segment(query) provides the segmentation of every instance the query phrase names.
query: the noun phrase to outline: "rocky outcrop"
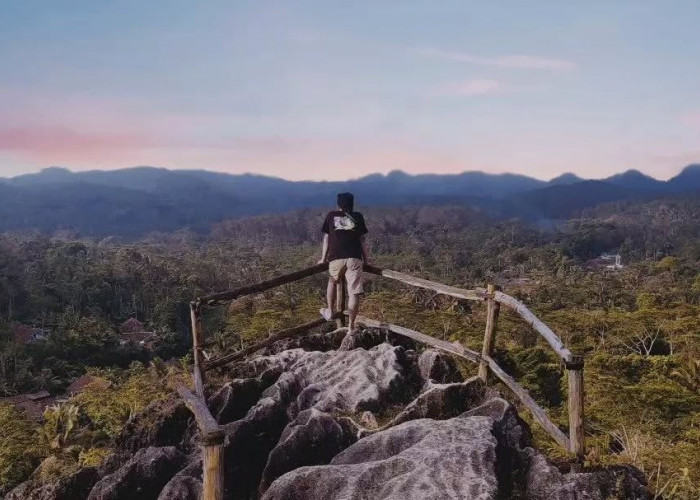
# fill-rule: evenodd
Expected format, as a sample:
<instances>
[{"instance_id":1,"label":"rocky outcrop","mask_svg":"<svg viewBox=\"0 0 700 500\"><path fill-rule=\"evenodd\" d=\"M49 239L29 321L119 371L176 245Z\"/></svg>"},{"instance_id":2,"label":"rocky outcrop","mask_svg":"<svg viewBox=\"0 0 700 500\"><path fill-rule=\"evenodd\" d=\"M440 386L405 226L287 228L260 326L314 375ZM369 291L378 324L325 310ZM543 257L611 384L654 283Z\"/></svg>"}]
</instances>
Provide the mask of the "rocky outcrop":
<instances>
[{"instance_id":1,"label":"rocky outcrop","mask_svg":"<svg viewBox=\"0 0 700 500\"><path fill-rule=\"evenodd\" d=\"M356 329L356 330L348 332L343 339L341 344L338 350L345 351L349 351L360 348L369 349L384 342L386 339L386 333L376 329Z\"/></svg>"},{"instance_id":2,"label":"rocky outcrop","mask_svg":"<svg viewBox=\"0 0 700 500\"><path fill-rule=\"evenodd\" d=\"M144 500L156 500L164 487L170 480L182 467L186 460L186 456L173 447L156 448L152 447L140 450L125 464L115 472L104 477L97 482L90 492L87 500L131 500L137 498Z\"/></svg>"},{"instance_id":3,"label":"rocky outcrop","mask_svg":"<svg viewBox=\"0 0 700 500\"><path fill-rule=\"evenodd\" d=\"M366 411L362 413L360 420L360 425L366 429L373 430L377 429L379 426L375 416L372 412Z\"/></svg>"},{"instance_id":4,"label":"rocky outcrop","mask_svg":"<svg viewBox=\"0 0 700 500\"><path fill-rule=\"evenodd\" d=\"M154 402L127 424L116 439L116 444L119 451L134 453L141 449L150 447L179 446L184 442L184 436L192 415L178 396L174 395L167 400Z\"/></svg>"},{"instance_id":5,"label":"rocky outcrop","mask_svg":"<svg viewBox=\"0 0 700 500\"><path fill-rule=\"evenodd\" d=\"M202 493L202 479L201 481L202 471L201 458L197 457L188 465L174 476L165 486L158 497L158 500L190 500L199 499Z\"/></svg>"},{"instance_id":6,"label":"rocky outcrop","mask_svg":"<svg viewBox=\"0 0 700 500\"><path fill-rule=\"evenodd\" d=\"M435 349L427 349L419 356L418 365L422 378L427 381L440 384L463 382L463 378L458 368L454 358L442 353Z\"/></svg>"},{"instance_id":7,"label":"rocky outcrop","mask_svg":"<svg viewBox=\"0 0 700 500\"><path fill-rule=\"evenodd\" d=\"M249 379L235 379L225 384L208 399L208 406L213 416L219 424L226 424L234 421L243 418L253 405L257 403L265 389L270 385L271 380L264 380L260 378L251 378Z\"/></svg>"},{"instance_id":8,"label":"rocky outcrop","mask_svg":"<svg viewBox=\"0 0 700 500\"><path fill-rule=\"evenodd\" d=\"M421 419L408 421L361 439L333 458L329 465L297 468L274 481L262 498L269 500L309 500L335 498L377 498L397 500L424 499L474 499L519 498L537 500L576 500L581 499L602 500L608 498L633 499L651 499L642 473L631 467L613 467L585 473L563 473L532 448L530 430L512 406L502 399L495 398L459 416L446 420Z\"/></svg>"},{"instance_id":9,"label":"rocky outcrop","mask_svg":"<svg viewBox=\"0 0 700 500\"><path fill-rule=\"evenodd\" d=\"M342 341L346 335L347 330L343 328L326 333L316 333L288 338L279 341L264 350L261 354L268 355L273 355L288 350L300 348L307 351L317 351L324 352L338 349Z\"/></svg>"},{"instance_id":10,"label":"rocky outcrop","mask_svg":"<svg viewBox=\"0 0 700 500\"><path fill-rule=\"evenodd\" d=\"M589 500L603 500L612 498L629 499L643 499L652 498L647 487L646 477L637 469L630 466L614 466L590 472L564 474L551 464L541 455L528 448L529 458L529 465L524 482L526 498L534 500L577 500L583 498Z\"/></svg>"},{"instance_id":11,"label":"rocky outcrop","mask_svg":"<svg viewBox=\"0 0 700 500\"><path fill-rule=\"evenodd\" d=\"M262 356L248 362L247 373L262 374L275 370L284 372L280 379L263 393L261 402L268 397L289 402L288 414L293 417L299 412L312 407L325 412L338 412L357 413L365 410L378 411L383 407L398 402L406 402L417 393L419 386L413 379L415 369L414 362L402 347L396 347L383 343L368 350L356 349L349 351L307 352L300 349L289 350L274 356Z\"/></svg>"},{"instance_id":12,"label":"rocky outcrop","mask_svg":"<svg viewBox=\"0 0 700 500\"><path fill-rule=\"evenodd\" d=\"M225 459L227 477L230 477L228 493L232 499L254 495L284 470L295 464L325 463L354 439L348 432L346 423L343 427L331 415L357 414L367 410L378 411L391 404L407 402L418 389L416 384L411 384L415 372L413 364L403 348L383 343L368 350L360 349L349 351L310 352L295 349L272 356L261 356L246 363L248 367L238 368L259 376L274 371L283 370L282 374L274 384L264 391L260 401L241 419L225 426L228 443ZM310 452L304 449L304 442L318 442L321 434L329 439L328 447ZM318 432L318 436L302 436L302 429Z\"/></svg>"},{"instance_id":13,"label":"rocky outcrop","mask_svg":"<svg viewBox=\"0 0 700 500\"><path fill-rule=\"evenodd\" d=\"M303 466L322 464L327 464L339 453L357 440L358 428L348 419L339 419L313 408L301 412L294 421L285 428L277 444L270 453L263 473L260 485L260 491L264 492L275 479L288 472Z\"/></svg>"},{"instance_id":14,"label":"rocky outcrop","mask_svg":"<svg viewBox=\"0 0 700 500\"><path fill-rule=\"evenodd\" d=\"M382 429L389 428L407 421L425 418L440 420L457 416L479 404L483 400L486 390L485 384L479 377L474 377L463 383L441 384L434 384L428 381L423 392Z\"/></svg>"},{"instance_id":15,"label":"rocky outcrop","mask_svg":"<svg viewBox=\"0 0 700 500\"><path fill-rule=\"evenodd\" d=\"M93 486L98 479L98 471L94 468L91 467L82 469L77 472L49 483L40 483L36 480L32 479L22 484L13 490L6 496L6 500L84 500L88 495Z\"/></svg>"},{"instance_id":16,"label":"rocky outcrop","mask_svg":"<svg viewBox=\"0 0 700 500\"><path fill-rule=\"evenodd\" d=\"M465 381L452 358L430 348L418 353L412 340L401 340L378 329L363 329L350 333L343 328L334 332L287 339L229 368L229 383L207 388L207 404L226 434L224 457L226 499L328 499L381 498L405 500L434 498L563 500L616 498L649 499L644 476L632 467L616 467L574 473L559 469L533 448L531 431L512 406L476 377ZM121 499L196 500L202 493L202 468L198 434L191 416L177 397L154 403L130 422L117 439L115 453L98 469L85 469L48 485L29 480L8 495L10 500L99 500Z\"/></svg>"},{"instance_id":17,"label":"rocky outcrop","mask_svg":"<svg viewBox=\"0 0 700 500\"><path fill-rule=\"evenodd\" d=\"M400 346L407 350L415 350L417 346L413 340L382 329L365 327L363 328L358 328L346 334L343 339L338 350L345 351L362 348L367 350L382 343L387 343L394 346Z\"/></svg>"},{"instance_id":18,"label":"rocky outcrop","mask_svg":"<svg viewBox=\"0 0 700 500\"><path fill-rule=\"evenodd\" d=\"M263 498L269 500L316 500L336 498L371 498L417 500L454 498L495 499L498 493L498 483L495 470L497 440L492 434L493 420L486 417L472 417L438 421L423 419L407 422L363 439L335 457L328 466L303 467L284 475L272 484Z\"/></svg>"}]
</instances>

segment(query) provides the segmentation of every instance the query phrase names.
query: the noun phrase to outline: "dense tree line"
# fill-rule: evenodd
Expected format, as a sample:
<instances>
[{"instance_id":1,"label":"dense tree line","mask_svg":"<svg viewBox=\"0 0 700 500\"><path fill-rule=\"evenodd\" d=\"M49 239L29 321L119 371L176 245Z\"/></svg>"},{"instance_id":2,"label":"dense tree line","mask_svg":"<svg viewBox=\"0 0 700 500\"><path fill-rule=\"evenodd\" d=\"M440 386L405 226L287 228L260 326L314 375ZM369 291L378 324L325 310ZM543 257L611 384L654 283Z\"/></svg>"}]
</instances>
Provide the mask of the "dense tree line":
<instances>
[{"instance_id":1,"label":"dense tree line","mask_svg":"<svg viewBox=\"0 0 700 500\"><path fill-rule=\"evenodd\" d=\"M478 210L457 206L412 206L363 209L370 229L369 249L378 265L469 288L493 282L527 303L574 350L586 355L589 464L631 462L656 475L678 492L698 491L700 463L690 450L700 445L700 219L700 200L685 198L636 203L619 202L603 205L557 225L536 226L517 220L495 219ZM12 410L3 407L0 420L16 422L14 455L27 458L9 471L5 486L23 479L37 461L49 455L62 457L56 474L79 463L62 452L68 446L77 446L87 464L109 453L110 439L132 412L148 402L136 397L138 385L188 363L189 323L187 302L202 293L232 288L313 264L318 259L322 210L304 210L282 215L252 217L221 222L206 236L186 231L153 235L136 242L4 234L0 239L0 396L46 388L57 395L79 374L97 369L115 385L72 403L78 410L58 409L46 419L50 435L68 418L79 422L73 441L58 450L34 440L30 427ZM283 327L299 323L316 315L322 298L324 277L319 276L206 312L204 319L212 353L229 352ZM413 326L427 333L480 349L484 325L484 308L449 300L374 278L363 310L371 316ZM499 324L498 361L526 387L559 425L566 427L566 387L559 364L545 344L514 316L504 313ZM134 316L159 335L154 351L118 342L118 324ZM48 330L48 339L21 347L10 336L12 325L19 322ZM616 272L590 263L603 252L620 252L625 266ZM180 359L164 372L161 359ZM94 401L111 401L102 410ZM550 446L542 434L540 446ZM0 454L0 465L9 461Z\"/></svg>"}]
</instances>

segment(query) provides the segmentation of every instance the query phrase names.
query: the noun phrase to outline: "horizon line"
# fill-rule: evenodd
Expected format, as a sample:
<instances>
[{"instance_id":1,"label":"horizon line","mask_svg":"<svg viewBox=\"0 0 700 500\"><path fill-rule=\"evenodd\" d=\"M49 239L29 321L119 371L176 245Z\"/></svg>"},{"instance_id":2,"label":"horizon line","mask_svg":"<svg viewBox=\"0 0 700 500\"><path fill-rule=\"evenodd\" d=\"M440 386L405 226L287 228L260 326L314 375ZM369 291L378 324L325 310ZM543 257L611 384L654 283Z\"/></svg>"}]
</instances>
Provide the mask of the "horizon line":
<instances>
[{"instance_id":1,"label":"horizon line","mask_svg":"<svg viewBox=\"0 0 700 500\"><path fill-rule=\"evenodd\" d=\"M76 175L100 172L113 172L142 169L160 170L170 172L203 172L233 176L255 176L270 179L280 180L291 183L338 183L351 182L375 176L386 177L399 174L409 177L429 176L442 177L454 177L466 174L482 174L490 176L515 176L527 178L547 183L564 176L574 176L583 181L604 181L612 177L628 173L635 172L659 182L667 182L680 174L689 167L700 166L700 161L692 162L681 167L675 174L664 180L652 176L638 169L632 168L619 172L614 173L602 178L585 178L572 171L566 171L548 179L520 173L512 172L491 173L476 169L452 173L441 173L437 174L428 172L410 173L400 169L393 169L385 173L375 172L358 177L354 177L340 180L316 179L305 179L293 180L278 176L248 172L234 173L218 170L212 170L205 168L171 168L162 166L144 165L135 165L124 167L101 169L72 170L69 166L53 165L42 167L37 170L10 176L1 176L0 180L11 180L26 176L39 175L44 172L54 170L67 172L72 175Z\"/></svg>"}]
</instances>

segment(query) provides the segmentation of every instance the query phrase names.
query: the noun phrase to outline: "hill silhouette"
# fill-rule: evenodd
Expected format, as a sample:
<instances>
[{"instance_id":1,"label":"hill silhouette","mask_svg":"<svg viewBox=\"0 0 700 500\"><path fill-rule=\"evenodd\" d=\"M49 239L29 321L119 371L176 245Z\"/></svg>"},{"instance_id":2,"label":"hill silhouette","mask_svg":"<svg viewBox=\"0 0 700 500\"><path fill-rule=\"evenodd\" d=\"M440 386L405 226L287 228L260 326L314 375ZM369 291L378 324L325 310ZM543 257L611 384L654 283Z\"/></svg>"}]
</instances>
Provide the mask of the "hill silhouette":
<instances>
[{"instance_id":1,"label":"hill silhouette","mask_svg":"<svg viewBox=\"0 0 700 500\"><path fill-rule=\"evenodd\" d=\"M548 182L517 174L490 174L477 171L446 175L429 174L411 175L398 171L343 181L293 181L251 174L234 175L200 170L173 170L151 167L138 167L118 170L75 172L59 167L47 168L38 173L0 179L0 193L4 202L0 207L0 231L35 230L46 232L68 229L82 234L100 236L110 235L135 236L154 231L170 231L185 227L198 231L207 231L211 224L225 219L251 215L282 213L293 209L329 207L338 191L355 191L362 206L385 206L459 204L478 208L496 216L537 220L569 217L577 211L603 202L664 196L700 190L700 165L690 165L670 181L659 181L632 169L599 181L584 180L572 174L564 174Z\"/></svg>"}]
</instances>

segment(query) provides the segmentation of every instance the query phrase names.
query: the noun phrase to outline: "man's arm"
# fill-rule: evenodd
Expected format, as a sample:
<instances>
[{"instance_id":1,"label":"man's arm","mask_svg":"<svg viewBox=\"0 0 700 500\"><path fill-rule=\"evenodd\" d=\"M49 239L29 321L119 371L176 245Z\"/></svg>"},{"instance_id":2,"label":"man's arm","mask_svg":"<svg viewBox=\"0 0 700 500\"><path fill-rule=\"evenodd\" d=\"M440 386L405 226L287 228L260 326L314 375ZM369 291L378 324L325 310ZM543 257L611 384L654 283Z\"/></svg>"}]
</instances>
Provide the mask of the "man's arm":
<instances>
[{"instance_id":1,"label":"man's arm","mask_svg":"<svg viewBox=\"0 0 700 500\"><path fill-rule=\"evenodd\" d=\"M362 259L364 263L369 264L371 263L369 256L369 255L366 244L366 238L364 234L360 239L361 243L362 253Z\"/></svg>"},{"instance_id":2,"label":"man's arm","mask_svg":"<svg viewBox=\"0 0 700 500\"><path fill-rule=\"evenodd\" d=\"M329 236L326 232L323 237L322 246L322 253L321 258L318 263L321 264L326 262L328 251L329 240Z\"/></svg>"}]
</instances>

